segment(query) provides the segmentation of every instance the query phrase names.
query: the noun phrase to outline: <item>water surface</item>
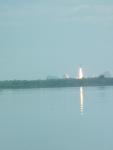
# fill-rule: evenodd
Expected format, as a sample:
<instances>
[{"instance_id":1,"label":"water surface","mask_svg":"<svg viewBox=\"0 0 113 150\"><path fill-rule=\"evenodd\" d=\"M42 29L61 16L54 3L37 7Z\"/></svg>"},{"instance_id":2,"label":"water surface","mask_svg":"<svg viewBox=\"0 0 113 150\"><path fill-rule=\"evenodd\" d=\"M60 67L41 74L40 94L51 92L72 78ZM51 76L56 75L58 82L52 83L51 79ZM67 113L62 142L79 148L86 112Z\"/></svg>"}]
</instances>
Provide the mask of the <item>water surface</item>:
<instances>
[{"instance_id":1,"label":"water surface","mask_svg":"<svg viewBox=\"0 0 113 150\"><path fill-rule=\"evenodd\" d=\"M3 150L113 150L113 87L92 87L84 88L67 88L39 89L17 90L1 90L0 93L0 149Z\"/></svg>"}]
</instances>

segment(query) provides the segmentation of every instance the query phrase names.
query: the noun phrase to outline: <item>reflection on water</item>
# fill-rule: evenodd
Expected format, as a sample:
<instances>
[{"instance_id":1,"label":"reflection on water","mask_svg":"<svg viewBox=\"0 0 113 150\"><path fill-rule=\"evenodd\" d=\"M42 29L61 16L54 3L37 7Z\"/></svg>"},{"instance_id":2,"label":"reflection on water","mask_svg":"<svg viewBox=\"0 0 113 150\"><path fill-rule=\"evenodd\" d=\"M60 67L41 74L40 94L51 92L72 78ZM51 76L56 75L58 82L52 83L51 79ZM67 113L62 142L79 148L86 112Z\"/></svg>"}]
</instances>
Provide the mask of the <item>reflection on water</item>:
<instances>
[{"instance_id":1,"label":"reflection on water","mask_svg":"<svg viewBox=\"0 0 113 150\"><path fill-rule=\"evenodd\" d=\"M81 115L83 115L84 109L84 91L83 87L80 87L80 111Z\"/></svg>"},{"instance_id":2,"label":"reflection on water","mask_svg":"<svg viewBox=\"0 0 113 150\"><path fill-rule=\"evenodd\" d=\"M99 89L102 87L79 87L75 88L65 88L43 89L8 90L0 91L0 150L113 150L113 116L113 87L107 87L103 89ZM88 101L83 101L86 99Z\"/></svg>"}]
</instances>

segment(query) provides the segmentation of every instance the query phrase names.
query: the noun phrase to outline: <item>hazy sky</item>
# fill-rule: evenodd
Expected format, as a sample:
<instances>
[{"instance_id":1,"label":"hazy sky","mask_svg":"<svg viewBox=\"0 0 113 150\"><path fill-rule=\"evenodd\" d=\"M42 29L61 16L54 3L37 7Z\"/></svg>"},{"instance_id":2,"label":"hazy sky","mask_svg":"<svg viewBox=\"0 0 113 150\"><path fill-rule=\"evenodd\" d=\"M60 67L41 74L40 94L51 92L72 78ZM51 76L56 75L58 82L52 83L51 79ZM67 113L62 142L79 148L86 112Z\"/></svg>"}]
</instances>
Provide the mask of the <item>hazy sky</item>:
<instances>
[{"instance_id":1,"label":"hazy sky","mask_svg":"<svg viewBox=\"0 0 113 150\"><path fill-rule=\"evenodd\" d=\"M55 75L61 77L66 73L67 73L74 77L76 75L79 65L82 65L86 75L90 75L99 74L107 70L113 70L113 0L84 0L33 0L0 0L0 80L13 79L32 79L45 78L49 75Z\"/></svg>"}]
</instances>

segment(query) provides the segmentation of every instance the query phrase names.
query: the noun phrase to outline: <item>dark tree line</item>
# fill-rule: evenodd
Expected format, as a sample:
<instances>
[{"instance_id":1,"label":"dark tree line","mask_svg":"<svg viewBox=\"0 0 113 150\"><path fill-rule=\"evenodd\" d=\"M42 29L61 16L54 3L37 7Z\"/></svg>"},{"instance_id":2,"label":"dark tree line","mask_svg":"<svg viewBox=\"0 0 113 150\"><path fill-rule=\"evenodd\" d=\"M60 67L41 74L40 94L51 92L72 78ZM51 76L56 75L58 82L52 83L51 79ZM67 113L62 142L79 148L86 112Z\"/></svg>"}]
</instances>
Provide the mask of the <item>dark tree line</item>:
<instances>
[{"instance_id":1,"label":"dark tree line","mask_svg":"<svg viewBox=\"0 0 113 150\"><path fill-rule=\"evenodd\" d=\"M56 79L40 80L30 80L32 81L24 80L18 80L4 81L0 81L0 88L2 89L6 89L10 88L14 89L25 88L45 88L62 87L71 87L88 86L113 86L113 78L106 78L102 76L101 76L97 78L85 78L80 80L78 79Z\"/></svg>"}]
</instances>

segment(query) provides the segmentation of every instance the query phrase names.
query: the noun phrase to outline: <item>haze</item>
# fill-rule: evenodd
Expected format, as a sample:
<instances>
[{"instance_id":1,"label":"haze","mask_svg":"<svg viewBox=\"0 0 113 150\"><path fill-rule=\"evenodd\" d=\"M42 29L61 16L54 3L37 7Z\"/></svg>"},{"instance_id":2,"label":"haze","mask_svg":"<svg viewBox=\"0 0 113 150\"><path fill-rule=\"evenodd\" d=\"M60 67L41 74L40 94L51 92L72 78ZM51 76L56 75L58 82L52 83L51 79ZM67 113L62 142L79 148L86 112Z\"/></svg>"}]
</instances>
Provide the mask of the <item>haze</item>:
<instances>
[{"instance_id":1,"label":"haze","mask_svg":"<svg viewBox=\"0 0 113 150\"><path fill-rule=\"evenodd\" d=\"M53 75L61 77L66 73L74 77L80 64L84 70L87 76L97 75L107 70L113 71L113 3L111 0L101 1L95 0L89 1L69 0L44 0L40 1L16 0L5 0L0 2L0 80L25 79L36 79L45 78L49 75Z\"/></svg>"}]
</instances>

